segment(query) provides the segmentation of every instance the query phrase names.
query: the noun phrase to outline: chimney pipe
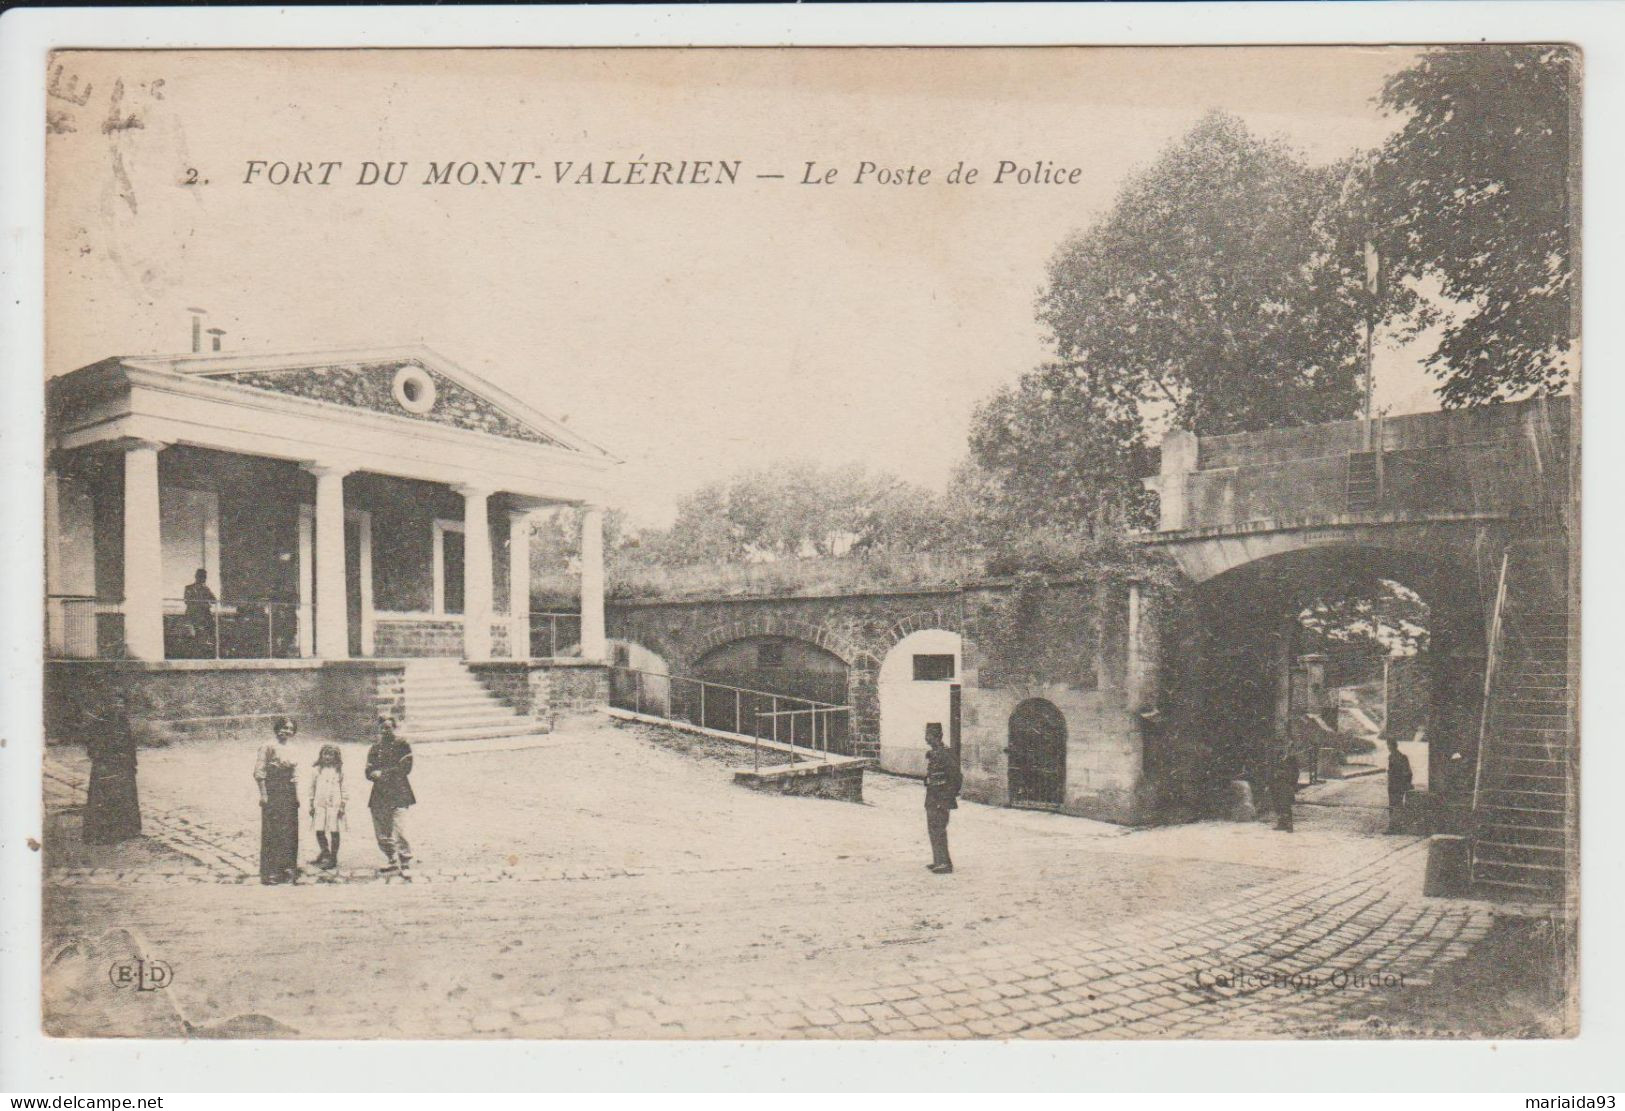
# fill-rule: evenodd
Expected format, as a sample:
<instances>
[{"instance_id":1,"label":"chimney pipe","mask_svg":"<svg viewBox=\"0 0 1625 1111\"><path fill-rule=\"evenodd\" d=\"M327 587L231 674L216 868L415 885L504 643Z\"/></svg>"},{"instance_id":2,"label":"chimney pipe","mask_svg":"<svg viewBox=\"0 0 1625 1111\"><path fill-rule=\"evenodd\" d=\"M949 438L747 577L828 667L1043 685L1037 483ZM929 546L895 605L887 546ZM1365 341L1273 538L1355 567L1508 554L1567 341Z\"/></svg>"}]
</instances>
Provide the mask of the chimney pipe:
<instances>
[{"instance_id":1,"label":"chimney pipe","mask_svg":"<svg viewBox=\"0 0 1625 1111\"><path fill-rule=\"evenodd\" d=\"M212 350L218 352L222 350L222 336L225 334L223 329L217 328L211 328L207 330L212 339Z\"/></svg>"},{"instance_id":2,"label":"chimney pipe","mask_svg":"<svg viewBox=\"0 0 1625 1111\"><path fill-rule=\"evenodd\" d=\"M206 310L194 307L187 310L192 316L192 340L191 349L192 353L202 353L202 317L206 314Z\"/></svg>"}]
</instances>

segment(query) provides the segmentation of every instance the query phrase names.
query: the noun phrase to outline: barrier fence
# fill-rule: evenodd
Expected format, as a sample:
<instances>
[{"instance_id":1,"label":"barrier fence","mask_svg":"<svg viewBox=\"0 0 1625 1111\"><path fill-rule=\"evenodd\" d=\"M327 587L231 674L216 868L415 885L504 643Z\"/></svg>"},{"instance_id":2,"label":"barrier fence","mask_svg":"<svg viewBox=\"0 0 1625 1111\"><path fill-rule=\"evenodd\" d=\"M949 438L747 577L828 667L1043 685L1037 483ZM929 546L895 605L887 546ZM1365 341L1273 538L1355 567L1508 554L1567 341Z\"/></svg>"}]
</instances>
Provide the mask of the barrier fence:
<instances>
[{"instance_id":1,"label":"barrier fence","mask_svg":"<svg viewBox=\"0 0 1625 1111\"><path fill-rule=\"evenodd\" d=\"M849 708L779 693L762 691L683 676L666 675L618 665L611 669L611 706L670 721L686 723L758 740L770 740L805 751L785 753L792 764L806 758L827 760L830 754L849 755ZM762 751L758 746L754 754L759 767Z\"/></svg>"},{"instance_id":2,"label":"barrier fence","mask_svg":"<svg viewBox=\"0 0 1625 1111\"><path fill-rule=\"evenodd\" d=\"M567 612L531 611L529 615L530 621L530 645L529 654L533 657L557 658L579 656L581 651L581 619L579 613Z\"/></svg>"}]
</instances>

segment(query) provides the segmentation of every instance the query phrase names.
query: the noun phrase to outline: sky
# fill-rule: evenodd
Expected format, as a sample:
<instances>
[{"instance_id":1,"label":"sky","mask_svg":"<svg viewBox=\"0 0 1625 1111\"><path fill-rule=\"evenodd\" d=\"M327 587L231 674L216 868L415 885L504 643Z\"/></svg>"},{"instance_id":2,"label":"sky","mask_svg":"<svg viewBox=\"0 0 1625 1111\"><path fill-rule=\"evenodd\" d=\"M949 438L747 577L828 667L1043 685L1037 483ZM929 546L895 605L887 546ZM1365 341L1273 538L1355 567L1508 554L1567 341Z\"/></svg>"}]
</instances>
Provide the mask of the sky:
<instances>
[{"instance_id":1,"label":"sky","mask_svg":"<svg viewBox=\"0 0 1625 1111\"><path fill-rule=\"evenodd\" d=\"M47 162L47 375L116 355L178 354L190 348L190 306L204 307L230 352L269 353L421 343L570 425L620 458L614 499L639 525L667 524L679 498L705 482L792 459L864 465L940 490L961 458L974 406L1046 355L1033 305L1055 246L1105 212L1123 183L1211 109L1225 109L1321 163L1379 143L1398 124L1373 105L1385 76L1410 62L1414 51L1382 47L1170 48L73 52L53 58ZM738 161L737 185L573 184L589 162L596 178L683 160ZM1413 349L1378 352L1377 401L1396 413L1437 407ZM430 162L505 162L501 184L425 183ZM1051 164L1071 179L1062 184L993 183L999 162ZM272 163L341 162L319 183L270 183ZM852 181L862 162L934 175L923 185ZM401 185L358 184L365 162L406 162ZM975 184L946 183L958 163L981 171Z\"/></svg>"}]
</instances>

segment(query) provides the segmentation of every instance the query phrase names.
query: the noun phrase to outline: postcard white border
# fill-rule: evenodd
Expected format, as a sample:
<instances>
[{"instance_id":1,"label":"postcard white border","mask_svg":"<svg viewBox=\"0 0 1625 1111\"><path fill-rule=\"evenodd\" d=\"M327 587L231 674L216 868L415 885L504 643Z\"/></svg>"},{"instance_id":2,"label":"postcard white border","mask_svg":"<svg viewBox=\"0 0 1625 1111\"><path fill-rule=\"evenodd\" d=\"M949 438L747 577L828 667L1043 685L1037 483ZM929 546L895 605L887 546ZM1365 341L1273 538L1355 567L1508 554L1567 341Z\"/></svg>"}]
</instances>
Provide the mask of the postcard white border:
<instances>
[{"instance_id":1,"label":"postcard white border","mask_svg":"<svg viewBox=\"0 0 1625 1111\"><path fill-rule=\"evenodd\" d=\"M1625 608L1617 567L1625 544L1619 488L1625 477L1625 438L1610 426L1625 412L1621 282L1622 112L1625 108L1625 9L1613 4L1556 2L1420 2L943 5L925 13L919 5L514 8L13 9L0 18L0 348L6 391L0 414L0 461L6 516L0 537L0 916L0 1090L19 1093L329 1090L643 1090L1506 1091L1538 1095L1621 1089L1622 1001L1620 808L1608 796L1625 769L1607 699L1624 656L1611 642ZM1585 558L1585 770L1582 1036L1572 1042L1083 1043L296 1043L81 1041L45 1039L38 1034L40 859L25 843L41 831L39 776L43 221L45 55L55 48L805 45L902 45L1447 43L1474 41L1572 41L1584 49Z\"/></svg>"}]
</instances>

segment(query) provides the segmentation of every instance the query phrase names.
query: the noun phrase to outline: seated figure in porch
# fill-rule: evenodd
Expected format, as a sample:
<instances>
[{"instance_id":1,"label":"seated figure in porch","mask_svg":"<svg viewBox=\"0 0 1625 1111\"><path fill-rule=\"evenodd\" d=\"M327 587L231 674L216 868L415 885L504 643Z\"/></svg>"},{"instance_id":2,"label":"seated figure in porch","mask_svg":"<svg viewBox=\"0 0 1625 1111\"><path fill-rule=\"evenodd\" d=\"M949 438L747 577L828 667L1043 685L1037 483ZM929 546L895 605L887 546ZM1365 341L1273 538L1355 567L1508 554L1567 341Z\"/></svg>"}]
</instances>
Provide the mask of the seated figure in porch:
<instances>
[{"instance_id":1,"label":"seated figure in porch","mask_svg":"<svg viewBox=\"0 0 1625 1111\"><path fill-rule=\"evenodd\" d=\"M200 568L195 573L193 582L184 588L185 619L189 628L193 651L199 656L207 658L219 656L215 612L216 596L207 583L207 570Z\"/></svg>"}]
</instances>

